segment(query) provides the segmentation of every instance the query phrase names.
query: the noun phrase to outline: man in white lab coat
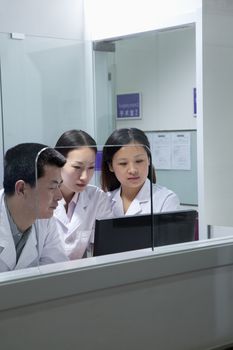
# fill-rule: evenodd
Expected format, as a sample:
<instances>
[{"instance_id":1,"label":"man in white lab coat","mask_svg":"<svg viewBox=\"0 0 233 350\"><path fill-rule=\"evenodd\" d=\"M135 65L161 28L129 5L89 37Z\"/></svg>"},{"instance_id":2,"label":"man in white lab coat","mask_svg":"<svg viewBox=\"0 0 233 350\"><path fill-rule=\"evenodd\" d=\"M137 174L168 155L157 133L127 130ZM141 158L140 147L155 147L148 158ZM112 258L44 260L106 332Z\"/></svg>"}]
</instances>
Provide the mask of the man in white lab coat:
<instances>
[{"instance_id":1,"label":"man in white lab coat","mask_svg":"<svg viewBox=\"0 0 233 350\"><path fill-rule=\"evenodd\" d=\"M53 212L62 196L60 190L61 180L61 169L66 162L65 158L53 149L41 144L35 143L22 143L8 150L5 155L4 162L4 189L0 191L0 272L18 269L67 260L60 238L56 230L56 225L53 218Z\"/></svg>"}]
</instances>

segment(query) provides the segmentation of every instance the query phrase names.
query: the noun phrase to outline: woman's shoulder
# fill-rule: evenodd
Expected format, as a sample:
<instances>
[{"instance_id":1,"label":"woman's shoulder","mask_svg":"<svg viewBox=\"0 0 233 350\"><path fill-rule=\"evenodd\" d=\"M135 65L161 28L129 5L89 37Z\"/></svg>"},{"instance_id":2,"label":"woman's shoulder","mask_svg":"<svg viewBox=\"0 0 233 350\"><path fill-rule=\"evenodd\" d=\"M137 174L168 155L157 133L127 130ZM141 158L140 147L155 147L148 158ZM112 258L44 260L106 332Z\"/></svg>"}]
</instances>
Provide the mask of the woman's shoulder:
<instances>
[{"instance_id":1,"label":"woman's shoulder","mask_svg":"<svg viewBox=\"0 0 233 350\"><path fill-rule=\"evenodd\" d=\"M155 183L157 184L153 184L153 189L158 190L156 191L161 191L168 190L168 188L159 184Z\"/></svg>"},{"instance_id":2,"label":"woman's shoulder","mask_svg":"<svg viewBox=\"0 0 233 350\"><path fill-rule=\"evenodd\" d=\"M106 193L100 188L94 185L87 185L87 187L85 189L85 193L89 196L107 196L107 193Z\"/></svg>"},{"instance_id":3,"label":"woman's shoulder","mask_svg":"<svg viewBox=\"0 0 233 350\"><path fill-rule=\"evenodd\" d=\"M118 192L120 188L118 188L112 191L108 191L107 194L111 199L115 197Z\"/></svg>"},{"instance_id":4,"label":"woman's shoulder","mask_svg":"<svg viewBox=\"0 0 233 350\"><path fill-rule=\"evenodd\" d=\"M156 193L169 195L167 194L176 194L173 191L164 186L157 184L153 184L153 192Z\"/></svg>"}]
</instances>

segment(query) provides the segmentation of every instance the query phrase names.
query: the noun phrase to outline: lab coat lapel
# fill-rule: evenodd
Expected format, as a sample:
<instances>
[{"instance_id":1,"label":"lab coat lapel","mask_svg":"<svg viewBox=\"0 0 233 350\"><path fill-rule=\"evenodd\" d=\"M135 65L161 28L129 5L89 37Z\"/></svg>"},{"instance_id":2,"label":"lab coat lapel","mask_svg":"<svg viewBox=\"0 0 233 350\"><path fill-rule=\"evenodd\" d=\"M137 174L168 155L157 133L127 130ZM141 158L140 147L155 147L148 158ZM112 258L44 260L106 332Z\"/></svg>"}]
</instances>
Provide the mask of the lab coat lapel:
<instances>
[{"instance_id":1,"label":"lab coat lapel","mask_svg":"<svg viewBox=\"0 0 233 350\"><path fill-rule=\"evenodd\" d=\"M128 215L136 215L145 213L147 207L150 202L150 181L147 179L139 192L133 201L128 209L127 214Z\"/></svg>"},{"instance_id":2,"label":"lab coat lapel","mask_svg":"<svg viewBox=\"0 0 233 350\"><path fill-rule=\"evenodd\" d=\"M124 214L123 203L120 195L121 193L121 186L120 188L116 190L112 197L113 209L114 214L116 217L119 216L124 216Z\"/></svg>"},{"instance_id":3,"label":"lab coat lapel","mask_svg":"<svg viewBox=\"0 0 233 350\"><path fill-rule=\"evenodd\" d=\"M14 243L10 227L6 213L1 212L0 225L0 260L9 267L10 270L14 269L16 262L16 252Z\"/></svg>"},{"instance_id":4,"label":"lab coat lapel","mask_svg":"<svg viewBox=\"0 0 233 350\"><path fill-rule=\"evenodd\" d=\"M128 215L137 215L141 213L142 211L142 209L140 201L136 198L135 198L128 209L126 213Z\"/></svg>"},{"instance_id":5,"label":"lab coat lapel","mask_svg":"<svg viewBox=\"0 0 233 350\"><path fill-rule=\"evenodd\" d=\"M65 203L64 199L63 199L58 202L58 206L55 211L54 215L59 222L60 222L65 228L68 223L68 219L66 213L64 205Z\"/></svg>"},{"instance_id":6,"label":"lab coat lapel","mask_svg":"<svg viewBox=\"0 0 233 350\"><path fill-rule=\"evenodd\" d=\"M80 218L86 218L86 217L87 208L89 204L90 200L86 191L84 189L84 191L79 193L79 196L78 201L75 207L71 221L69 225L69 229L70 233L71 233L77 229L80 225ZM87 220L85 219L86 220L82 220L82 222L87 222ZM83 229L88 229L84 227Z\"/></svg>"},{"instance_id":7,"label":"lab coat lapel","mask_svg":"<svg viewBox=\"0 0 233 350\"><path fill-rule=\"evenodd\" d=\"M39 259L38 250L37 246L38 246L36 231L35 226L34 224L32 227L32 230L29 235L25 245L19 258L18 262L16 266L16 269L24 268L31 265L36 259L39 265ZM40 234L39 231L38 234Z\"/></svg>"},{"instance_id":8,"label":"lab coat lapel","mask_svg":"<svg viewBox=\"0 0 233 350\"><path fill-rule=\"evenodd\" d=\"M4 195L2 195L0 201L1 208L0 209L0 260L9 267L10 270L14 269L16 262L16 252L12 234L11 235L11 231L6 211L4 200Z\"/></svg>"}]
</instances>

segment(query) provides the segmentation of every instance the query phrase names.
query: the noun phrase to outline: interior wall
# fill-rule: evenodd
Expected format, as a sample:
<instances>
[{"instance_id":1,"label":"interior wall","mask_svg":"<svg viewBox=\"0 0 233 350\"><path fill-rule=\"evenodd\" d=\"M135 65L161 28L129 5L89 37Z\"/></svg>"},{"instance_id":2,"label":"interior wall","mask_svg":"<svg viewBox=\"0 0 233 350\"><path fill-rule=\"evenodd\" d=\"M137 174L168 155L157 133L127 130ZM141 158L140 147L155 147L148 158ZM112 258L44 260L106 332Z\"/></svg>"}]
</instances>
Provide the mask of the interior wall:
<instances>
[{"instance_id":1,"label":"interior wall","mask_svg":"<svg viewBox=\"0 0 233 350\"><path fill-rule=\"evenodd\" d=\"M183 29L171 30L161 32L154 32L154 34L143 34L134 38L125 38L116 42L116 94L135 92L141 92L142 119L138 120L117 120L117 128L134 126L146 131L155 130L175 130L196 129L196 118L194 117L193 96L193 89L196 85L195 33L195 27L194 26Z\"/></svg>"},{"instance_id":2,"label":"interior wall","mask_svg":"<svg viewBox=\"0 0 233 350\"><path fill-rule=\"evenodd\" d=\"M61 133L68 129L73 128L86 129L93 133L93 118L91 113L87 114L87 106L92 104L92 98L87 99L88 87L92 82L91 78L87 79L85 72L85 66L88 64L84 57L85 44L80 41L27 36L24 40L13 40L6 34L0 34L1 81L2 99L2 103L3 107L2 114L4 137L4 148L5 150L17 143L26 142L41 142L53 146ZM91 56L91 48L89 48L89 55Z\"/></svg>"},{"instance_id":3,"label":"interior wall","mask_svg":"<svg viewBox=\"0 0 233 350\"><path fill-rule=\"evenodd\" d=\"M204 140L203 146L204 168L204 203L206 224L222 226L233 226L233 207L232 203L233 195L232 177L233 169L232 154L233 142L232 133L233 127L232 110L233 60L233 38L231 34L233 30L233 5L231 0L223 1L211 0L203 1L203 128Z\"/></svg>"},{"instance_id":4,"label":"interior wall","mask_svg":"<svg viewBox=\"0 0 233 350\"><path fill-rule=\"evenodd\" d=\"M3 165L4 151L2 146L3 144L3 138L2 121L0 117L0 190L2 188L3 180ZM2 110L2 102L0 97L0 110ZM0 116L3 114L1 112Z\"/></svg>"},{"instance_id":5,"label":"interior wall","mask_svg":"<svg viewBox=\"0 0 233 350\"><path fill-rule=\"evenodd\" d=\"M8 33L15 32L31 35L51 37L57 37L62 38L83 40L83 34L84 21L83 14L83 0L19 0L0 0L0 32L4 32Z\"/></svg>"},{"instance_id":6,"label":"interior wall","mask_svg":"<svg viewBox=\"0 0 233 350\"><path fill-rule=\"evenodd\" d=\"M197 8L201 7L202 0L177 0L173 1L169 0L146 0L136 2L132 0L123 1L125 0L112 1L106 0L86 0L85 3L86 12L89 19L89 23L92 40L101 40L133 34L153 30L175 26L183 25L185 23L191 23L195 22L195 15Z\"/></svg>"},{"instance_id":7,"label":"interior wall","mask_svg":"<svg viewBox=\"0 0 233 350\"><path fill-rule=\"evenodd\" d=\"M94 91L95 95L95 129L96 141L99 145L103 145L116 126L115 109L114 99L115 99L115 52L94 51L94 80L95 87Z\"/></svg>"},{"instance_id":8,"label":"interior wall","mask_svg":"<svg viewBox=\"0 0 233 350\"><path fill-rule=\"evenodd\" d=\"M3 137L1 144L1 149L4 153L9 147L22 142L38 142L53 146L61 134L68 129L83 129L95 136L93 96L92 46L85 36L84 9L83 0L56 0L8 1L0 0L0 32L1 88L2 105L0 121ZM1 187L3 168L1 158L0 179ZM12 38L11 33L17 34Z\"/></svg>"}]
</instances>

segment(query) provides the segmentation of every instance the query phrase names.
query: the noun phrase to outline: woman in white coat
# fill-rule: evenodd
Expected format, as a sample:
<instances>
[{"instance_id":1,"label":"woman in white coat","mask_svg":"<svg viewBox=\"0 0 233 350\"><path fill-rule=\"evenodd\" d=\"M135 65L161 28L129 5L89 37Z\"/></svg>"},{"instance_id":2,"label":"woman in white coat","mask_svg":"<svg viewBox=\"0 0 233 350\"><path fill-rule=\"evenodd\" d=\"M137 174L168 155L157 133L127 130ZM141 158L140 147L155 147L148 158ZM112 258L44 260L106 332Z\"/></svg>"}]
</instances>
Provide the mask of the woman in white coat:
<instances>
[{"instance_id":1,"label":"woman in white coat","mask_svg":"<svg viewBox=\"0 0 233 350\"><path fill-rule=\"evenodd\" d=\"M107 140L103 149L101 181L103 190L108 192L111 199L111 203L114 216L146 214L151 212L151 188L152 188L153 206L154 213L179 210L179 200L176 194L165 187L156 184L156 180L155 171L150 161L151 157L150 146L148 139L144 132L135 128L125 128L116 130L111 134ZM150 181L152 181L152 186Z\"/></svg>"},{"instance_id":2,"label":"woman in white coat","mask_svg":"<svg viewBox=\"0 0 233 350\"><path fill-rule=\"evenodd\" d=\"M62 193L63 197L55 211L55 217L57 222L57 226L64 245L65 250L67 255L71 260L85 257L91 250L92 245L94 241L94 234L95 220L107 218L112 216L111 206L109 196L96 186L88 185L94 173L97 148L96 143L90 135L81 130L69 130L62 134L58 140L55 147L66 159L67 161L61 172L63 182L60 188Z\"/></svg>"}]
</instances>

